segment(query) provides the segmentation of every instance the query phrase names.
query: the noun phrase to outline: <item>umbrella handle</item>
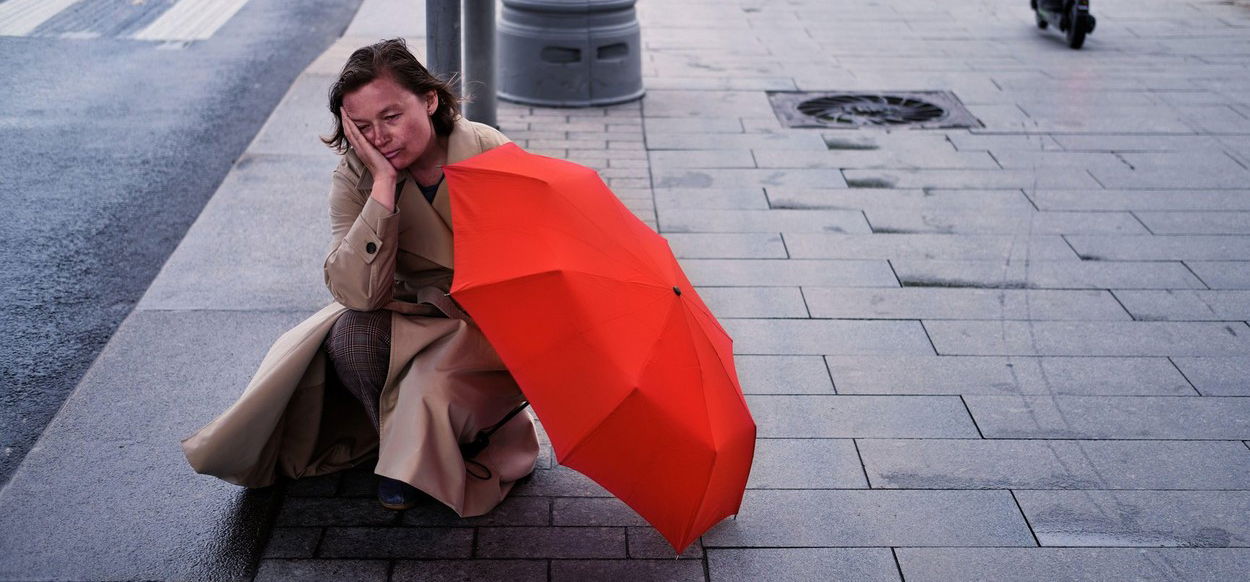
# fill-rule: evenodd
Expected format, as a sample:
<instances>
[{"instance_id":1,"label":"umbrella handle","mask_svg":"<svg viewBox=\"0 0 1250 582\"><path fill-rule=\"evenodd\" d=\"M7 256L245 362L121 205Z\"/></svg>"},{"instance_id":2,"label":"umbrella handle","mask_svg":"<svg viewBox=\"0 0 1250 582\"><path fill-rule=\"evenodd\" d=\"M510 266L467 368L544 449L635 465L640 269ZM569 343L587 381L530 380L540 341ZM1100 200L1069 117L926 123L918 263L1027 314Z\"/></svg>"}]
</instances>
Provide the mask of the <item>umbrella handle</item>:
<instances>
[{"instance_id":1,"label":"umbrella handle","mask_svg":"<svg viewBox=\"0 0 1250 582\"><path fill-rule=\"evenodd\" d=\"M484 475L469 471L471 476L481 479L489 479L492 474L490 470L480 463L472 459L489 445L489 439L497 430L527 407L529 406L528 399L512 410L497 423L479 431L473 440L459 445L462 455L468 464L474 465L483 471Z\"/></svg>"}]
</instances>

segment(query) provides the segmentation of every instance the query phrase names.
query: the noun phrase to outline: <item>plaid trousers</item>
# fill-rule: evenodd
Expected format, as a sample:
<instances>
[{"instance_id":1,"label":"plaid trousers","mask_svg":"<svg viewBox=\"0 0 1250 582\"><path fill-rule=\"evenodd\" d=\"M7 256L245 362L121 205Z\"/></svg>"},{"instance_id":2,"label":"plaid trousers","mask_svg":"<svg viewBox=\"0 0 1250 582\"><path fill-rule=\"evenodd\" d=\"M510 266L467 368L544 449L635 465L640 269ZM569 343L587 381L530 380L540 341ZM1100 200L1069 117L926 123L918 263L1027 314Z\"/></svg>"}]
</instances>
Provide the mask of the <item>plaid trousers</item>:
<instances>
[{"instance_id":1,"label":"plaid trousers","mask_svg":"<svg viewBox=\"0 0 1250 582\"><path fill-rule=\"evenodd\" d=\"M342 314L332 327L323 345L336 376L343 387L361 402L376 430L380 427L379 414L380 396L388 371L391 340L391 311L383 309L367 312L348 310Z\"/></svg>"}]
</instances>

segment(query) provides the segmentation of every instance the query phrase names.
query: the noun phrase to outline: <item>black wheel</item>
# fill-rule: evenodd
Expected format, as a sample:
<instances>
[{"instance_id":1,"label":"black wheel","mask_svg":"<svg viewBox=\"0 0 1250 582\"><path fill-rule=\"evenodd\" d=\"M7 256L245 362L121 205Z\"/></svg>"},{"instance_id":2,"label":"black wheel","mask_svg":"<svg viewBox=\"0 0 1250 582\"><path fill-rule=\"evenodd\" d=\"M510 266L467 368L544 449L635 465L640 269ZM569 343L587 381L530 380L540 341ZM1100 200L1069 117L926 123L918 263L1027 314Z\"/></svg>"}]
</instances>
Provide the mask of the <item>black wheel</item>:
<instances>
[{"instance_id":1,"label":"black wheel","mask_svg":"<svg viewBox=\"0 0 1250 582\"><path fill-rule=\"evenodd\" d=\"M1078 11L1074 0L1070 9L1068 30L1066 30L1066 37L1068 46L1073 49L1080 49L1083 45L1089 25L1087 13Z\"/></svg>"},{"instance_id":2,"label":"black wheel","mask_svg":"<svg viewBox=\"0 0 1250 582\"><path fill-rule=\"evenodd\" d=\"M1045 17L1039 12L1035 11L1036 24L1038 28L1044 30L1048 28L1049 24Z\"/></svg>"}]
</instances>

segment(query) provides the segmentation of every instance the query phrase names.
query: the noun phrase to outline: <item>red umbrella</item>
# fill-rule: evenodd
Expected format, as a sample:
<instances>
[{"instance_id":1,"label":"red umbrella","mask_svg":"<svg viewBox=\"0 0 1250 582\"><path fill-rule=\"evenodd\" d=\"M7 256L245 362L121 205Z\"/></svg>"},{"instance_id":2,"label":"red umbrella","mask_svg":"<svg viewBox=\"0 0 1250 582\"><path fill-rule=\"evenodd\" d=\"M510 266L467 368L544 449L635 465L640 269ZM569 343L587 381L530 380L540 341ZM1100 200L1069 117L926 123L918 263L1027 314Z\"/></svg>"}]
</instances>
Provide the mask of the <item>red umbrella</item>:
<instances>
[{"instance_id":1,"label":"red umbrella","mask_svg":"<svg viewBox=\"0 0 1250 582\"><path fill-rule=\"evenodd\" d=\"M738 512L753 457L756 428L745 402L733 365L732 342L683 274L666 241L624 207L593 170L574 163L530 154L513 144L508 144L444 168L450 191L454 231L455 274L451 294L481 328L526 395L550 437L558 462L590 477L638 512L680 552L715 523Z\"/></svg>"}]
</instances>

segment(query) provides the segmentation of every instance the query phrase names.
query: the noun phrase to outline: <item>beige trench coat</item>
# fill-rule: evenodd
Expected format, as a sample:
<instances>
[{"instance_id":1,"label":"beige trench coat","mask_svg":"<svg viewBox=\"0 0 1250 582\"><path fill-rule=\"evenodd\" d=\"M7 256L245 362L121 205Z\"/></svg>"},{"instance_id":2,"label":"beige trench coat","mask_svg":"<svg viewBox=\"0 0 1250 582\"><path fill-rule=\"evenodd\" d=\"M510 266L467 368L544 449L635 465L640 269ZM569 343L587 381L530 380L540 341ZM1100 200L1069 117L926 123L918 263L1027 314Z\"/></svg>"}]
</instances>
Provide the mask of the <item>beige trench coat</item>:
<instances>
[{"instance_id":1,"label":"beige trench coat","mask_svg":"<svg viewBox=\"0 0 1250 582\"><path fill-rule=\"evenodd\" d=\"M485 514L503 500L516 480L533 471L539 446L529 410L515 416L492 436L490 445L473 459L491 470L486 480L470 475L458 443L471 441L478 431L499 421L524 398L483 334L445 294L451 285L453 256L450 203L445 181L430 205L410 175L401 172L400 195L393 213L369 197L373 177L350 150L333 173L330 200L332 243L324 268L327 286L336 301L278 338L240 398L220 416L181 443L193 469L247 487L271 485L279 474L294 478L325 474L353 466L377 454L376 473L407 482L442 502L464 517ZM322 343L338 316L348 309L392 311L392 343L388 375L380 400L380 438L355 398L332 382ZM448 139L448 163L458 162L509 140L491 127L459 119Z\"/></svg>"}]
</instances>

